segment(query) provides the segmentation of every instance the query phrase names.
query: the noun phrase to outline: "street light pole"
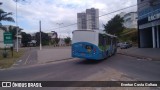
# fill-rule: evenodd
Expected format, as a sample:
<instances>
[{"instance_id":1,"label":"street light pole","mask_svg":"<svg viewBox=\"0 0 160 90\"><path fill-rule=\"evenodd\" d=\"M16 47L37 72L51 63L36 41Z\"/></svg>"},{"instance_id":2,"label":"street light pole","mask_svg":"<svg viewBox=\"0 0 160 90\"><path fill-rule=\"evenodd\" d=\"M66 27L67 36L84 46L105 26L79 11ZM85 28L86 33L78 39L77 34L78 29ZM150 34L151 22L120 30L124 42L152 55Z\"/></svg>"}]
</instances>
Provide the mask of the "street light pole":
<instances>
[{"instance_id":1,"label":"street light pole","mask_svg":"<svg viewBox=\"0 0 160 90\"><path fill-rule=\"evenodd\" d=\"M19 51L18 48L18 43L19 45L18 40L18 27L17 14L17 0L16 1L16 27L17 27L16 31L17 35L16 34L17 39L16 37L17 41L17 45L16 46L17 48L17 53Z\"/></svg>"},{"instance_id":2,"label":"street light pole","mask_svg":"<svg viewBox=\"0 0 160 90\"><path fill-rule=\"evenodd\" d=\"M59 26L59 32L60 30L60 25L64 24L62 23L57 23Z\"/></svg>"},{"instance_id":3,"label":"street light pole","mask_svg":"<svg viewBox=\"0 0 160 90\"><path fill-rule=\"evenodd\" d=\"M42 45L41 32L41 21L39 21L39 24L40 28L39 26L40 32L40 50L42 50Z\"/></svg>"}]
</instances>

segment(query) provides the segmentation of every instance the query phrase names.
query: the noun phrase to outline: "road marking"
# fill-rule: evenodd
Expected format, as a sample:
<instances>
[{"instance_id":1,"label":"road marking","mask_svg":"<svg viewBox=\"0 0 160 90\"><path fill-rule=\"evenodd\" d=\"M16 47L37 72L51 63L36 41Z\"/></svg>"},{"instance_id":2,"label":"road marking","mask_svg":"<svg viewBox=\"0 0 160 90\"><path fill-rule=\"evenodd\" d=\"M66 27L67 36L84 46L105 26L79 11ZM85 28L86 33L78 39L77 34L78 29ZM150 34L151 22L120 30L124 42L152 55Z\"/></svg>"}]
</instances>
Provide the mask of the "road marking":
<instances>
[{"instance_id":1,"label":"road marking","mask_svg":"<svg viewBox=\"0 0 160 90\"><path fill-rule=\"evenodd\" d=\"M152 61L152 59L150 58L139 58L136 60L141 61L139 60L144 61Z\"/></svg>"},{"instance_id":2,"label":"road marking","mask_svg":"<svg viewBox=\"0 0 160 90\"><path fill-rule=\"evenodd\" d=\"M143 60L145 59L137 59L138 61Z\"/></svg>"},{"instance_id":3,"label":"road marking","mask_svg":"<svg viewBox=\"0 0 160 90\"><path fill-rule=\"evenodd\" d=\"M25 61L25 64L27 64L27 62L31 54L30 53Z\"/></svg>"},{"instance_id":4,"label":"road marking","mask_svg":"<svg viewBox=\"0 0 160 90\"><path fill-rule=\"evenodd\" d=\"M148 60L152 61L152 58L145 58Z\"/></svg>"},{"instance_id":5,"label":"road marking","mask_svg":"<svg viewBox=\"0 0 160 90\"><path fill-rule=\"evenodd\" d=\"M67 58L65 59L55 60L44 62L45 63L50 63L54 62L65 61L75 59L73 58Z\"/></svg>"},{"instance_id":6,"label":"road marking","mask_svg":"<svg viewBox=\"0 0 160 90\"><path fill-rule=\"evenodd\" d=\"M38 64L42 65L51 64L55 64L65 62L71 61L75 61L75 58L71 58L73 59L61 60L52 61L44 62L38 62Z\"/></svg>"},{"instance_id":7,"label":"road marking","mask_svg":"<svg viewBox=\"0 0 160 90\"><path fill-rule=\"evenodd\" d=\"M112 78L111 81L117 81L117 80Z\"/></svg>"},{"instance_id":8,"label":"road marking","mask_svg":"<svg viewBox=\"0 0 160 90\"><path fill-rule=\"evenodd\" d=\"M19 65L17 64L13 64L13 66Z\"/></svg>"},{"instance_id":9,"label":"road marking","mask_svg":"<svg viewBox=\"0 0 160 90\"><path fill-rule=\"evenodd\" d=\"M96 88L96 90L103 90L100 88Z\"/></svg>"},{"instance_id":10,"label":"road marking","mask_svg":"<svg viewBox=\"0 0 160 90\"><path fill-rule=\"evenodd\" d=\"M20 62L22 62L22 60L17 61Z\"/></svg>"}]
</instances>

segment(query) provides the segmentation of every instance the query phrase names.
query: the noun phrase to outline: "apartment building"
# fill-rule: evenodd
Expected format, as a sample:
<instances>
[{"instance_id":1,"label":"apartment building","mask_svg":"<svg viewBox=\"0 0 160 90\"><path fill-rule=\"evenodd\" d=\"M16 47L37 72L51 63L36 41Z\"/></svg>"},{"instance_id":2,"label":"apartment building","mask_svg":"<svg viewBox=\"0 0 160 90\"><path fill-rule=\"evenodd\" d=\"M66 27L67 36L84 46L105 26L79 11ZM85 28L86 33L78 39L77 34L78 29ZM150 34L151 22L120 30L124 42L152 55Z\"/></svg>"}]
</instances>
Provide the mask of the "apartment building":
<instances>
[{"instance_id":1,"label":"apartment building","mask_svg":"<svg viewBox=\"0 0 160 90\"><path fill-rule=\"evenodd\" d=\"M94 8L90 8L92 9L86 9L86 12L78 13L77 14L77 29L91 29L91 30L95 29L99 29L99 10Z\"/></svg>"}]
</instances>

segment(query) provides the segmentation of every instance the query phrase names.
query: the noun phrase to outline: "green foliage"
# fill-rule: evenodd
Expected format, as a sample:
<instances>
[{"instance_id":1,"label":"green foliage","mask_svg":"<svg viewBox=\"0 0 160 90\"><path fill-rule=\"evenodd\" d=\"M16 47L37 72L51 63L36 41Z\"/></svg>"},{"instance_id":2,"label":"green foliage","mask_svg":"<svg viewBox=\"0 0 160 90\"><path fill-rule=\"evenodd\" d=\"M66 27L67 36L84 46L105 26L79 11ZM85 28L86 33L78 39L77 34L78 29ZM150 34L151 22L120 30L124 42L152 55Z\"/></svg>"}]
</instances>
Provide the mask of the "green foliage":
<instances>
[{"instance_id":1,"label":"green foliage","mask_svg":"<svg viewBox=\"0 0 160 90\"><path fill-rule=\"evenodd\" d=\"M15 27L9 26L9 32L13 33L12 34L12 38L15 40L16 39L17 29L19 28Z\"/></svg>"},{"instance_id":2,"label":"green foliage","mask_svg":"<svg viewBox=\"0 0 160 90\"><path fill-rule=\"evenodd\" d=\"M15 22L13 18L9 16L12 15L12 12L6 12L2 9L0 9L0 25L2 20L3 21ZM2 5L1 1L0 4L1 5Z\"/></svg>"},{"instance_id":3,"label":"green foliage","mask_svg":"<svg viewBox=\"0 0 160 90\"><path fill-rule=\"evenodd\" d=\"M2 54L3 58L7 58L8 54L6 51L2 51L4 52Z\"/></svg>"},{"instance_id":4,"label":"green foliage","mask_svg":"<svg viewBox=\"0 0 160 90\"><path fill-rule=\"evenodd\" d=\"M49 45L49 43L51 39L48 35L47 33L41 32L41 35L42 45ZM36 45L39 46L40 42L40 33L38 31L35 36L35 40L37 41Z\"/></svg>"},{"instance_id":5,"label":"green foliage","mask_svg":"<svg viewBox=\"0 0 160 90\"><path fill-rule=\"evenodd\" d=\"M97 46L101 49L99 50L105 51L111 46L109 45L104 45L106 46L101 45Z\"/></svg>"},{"instance_id":6,"label":"green foliage","mask_svg":"<svg viewBox=\"0 0 160 90\"><path fill-rule=\"evenodd\" d=\"M65 38L64 40L66 44L70 44L71 40L71 38L69 37Z\"/></svg>"},{"instance_id":7,"label":"green foliage","mask_svg":"<svg viewBox=\"0 0 160 90\"><path fill-rule=\"evenodd\" d=\"M8 28L10 33L12 33L12 38L15 39L16 39L17 30L18 28L17 27L9 26L9 28ZM1 29L5 31L7 31L7 27L1 26L0 27ZM19 31L18 30L18 32L19 32Z\"/></svg>"},{"instance_id":8,"label":"green foliage","mask_svg":"<svg viewBox=\"0 0 160 90\"><path fill-rule=\"evenodd\" d=\"M0 24L0 29L1 29L5 31L7 31L7 28L1 25L1 22Z\"/></svg>"},{"instance_id":9,"label":"green foliage","mask_svg":"<svg viewBox=\"0 0 160 90\"><path fill-rule=\"evenodd\" d=\"M32 41L31 40L31 35L24 32L21 33L22 37L22 42L23 46L27 47L28 46L28 42Z\"/></svg>"},{"instance_id":10,"label":"green foliage","mask_svg":"<svg viewBox=\"0 0 160 90\"><path fill-rule=\"evenodd\" d=\"M124 23L123 19L124 18L122 18L118 15L117 15L114 17L109 21L108 22L106 25L104 25L105 30L104 31L111 34L115 34L116 36L120 36L120 33L124 30L123 21Z\"/></svg>"},{"instance_id":11,"label":"green foliage","mask_svg":"<svg viewBox=\"0 0 160 90\"><path fill-rule=\"evenodd\" d=\"M130 42L137 43L138 39L138 30L133 28L134 29L126 29L121 33L120 38L119 36L120 41L126 41Z\"/></svg>"},{"instance_id":12,"label":"green foliage","mask_svg":"<svg viewBox=\"0 0 160 90\"><path fill-rule=\"evenodd\" d=\"M17 58L19 58L23 55L25 51L21 49L20 49L18 53L15 51L13 51L13 58L12 56L12 52L10 50L6 50L7 54L7 58L4 58L3 55L0 55L0 68L8 68L12 66L15 62L18 62L16 61L20 59ZM0 49L0 54L3 53L3 50Z\"/></svg>"},{"instance_id":13,"label":"green foliage","mask_svg":"<svg viewBox=\"0 0 160 90\"><path fill-rule=\"evenodd\" d=\"M54 44L58 44L60 40L59 38L55 38L54 40Z\"/></svg>"}]
</instances>

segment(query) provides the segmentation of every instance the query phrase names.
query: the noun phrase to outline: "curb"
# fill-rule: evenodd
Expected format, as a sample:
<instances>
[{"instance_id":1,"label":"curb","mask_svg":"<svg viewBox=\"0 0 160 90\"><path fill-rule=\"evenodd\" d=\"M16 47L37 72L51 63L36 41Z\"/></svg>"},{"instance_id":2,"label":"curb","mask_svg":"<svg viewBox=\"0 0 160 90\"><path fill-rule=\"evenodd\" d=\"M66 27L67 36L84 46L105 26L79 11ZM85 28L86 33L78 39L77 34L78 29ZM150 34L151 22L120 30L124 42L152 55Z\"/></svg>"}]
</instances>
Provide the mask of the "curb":
<instances>
[{"instance_id":1,"label":"curb","mask_svg":"<svg viewBox=\"0 0 160 90\"><path fill-rule=\"evenodd\" d=\"M44 62L45 63L49 63L61 61L72 59L74 58L64 58L66 59L55 60Z\"/></svg>"},{"instance_id":2,"label":"curb","mask_svg":"<svg viewBox=\"0 0 160 90\"><path fill-rule=\"evenodd\" d=\"M123 53L118 53L120 52L116 53L119 54L127 56L133 57L141 59L144 59L150 61L160 61L160 60L158 60L155 58L146 57L142 56L134 55Z\"/></svg>"}]
</instances>

